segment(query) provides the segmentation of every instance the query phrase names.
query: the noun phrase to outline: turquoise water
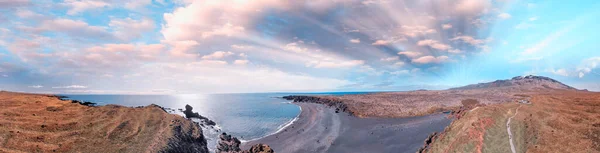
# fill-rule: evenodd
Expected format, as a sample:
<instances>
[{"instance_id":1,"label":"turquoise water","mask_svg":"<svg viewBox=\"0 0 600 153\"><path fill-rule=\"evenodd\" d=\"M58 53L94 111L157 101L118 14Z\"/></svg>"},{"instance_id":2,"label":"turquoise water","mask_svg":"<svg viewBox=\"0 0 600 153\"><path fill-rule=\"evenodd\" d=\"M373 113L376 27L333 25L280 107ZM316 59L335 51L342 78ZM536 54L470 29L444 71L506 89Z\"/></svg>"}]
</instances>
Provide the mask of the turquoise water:
<instances>
[{"instance_id":1,"label":"turquoise water","mask_svg":"<svg viewBox=\"0 0 600 153\"><path fill-rule=\"evenodd\" d=\"M222 131L232 134L244 140L249 140L259 138L274 133L285 124L291 121L300 113L300 109L297 105L291 104L287 100L276 97L291 95L335 95L358 94L364 94L368 92L326 92L322 93L256 93L234 94L198 94L176 95L64 95L74 100L87 101L98 103L98 105L115 104L134 107L137 106L146 106L150 104L156 104L164 107L176 109L184 108L186 104L192 105L194 111L215 121Z\"/></svg>"}]
</instances>

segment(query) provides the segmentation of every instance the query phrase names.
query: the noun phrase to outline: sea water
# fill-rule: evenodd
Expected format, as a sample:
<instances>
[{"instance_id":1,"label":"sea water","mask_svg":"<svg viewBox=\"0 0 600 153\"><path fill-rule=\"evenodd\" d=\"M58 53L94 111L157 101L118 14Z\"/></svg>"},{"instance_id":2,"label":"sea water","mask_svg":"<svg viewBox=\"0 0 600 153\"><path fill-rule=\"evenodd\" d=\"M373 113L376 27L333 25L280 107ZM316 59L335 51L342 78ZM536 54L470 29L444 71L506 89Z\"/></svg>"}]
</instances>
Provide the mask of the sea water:
<instances>
[{"instance_id":1,"label":"sea water","mask_svg":"<svg viewBox=\"0 0 600 153\"><path fill-rule=\"evenodd\" d=\"M213 149L217 134L221 132L225 132L241 139L242 141L256 139L272 134L292 122L300 113L301 108L280 97L290 95L335 95L358 94L364 94L368 92L324 92L322 93L247 93L225 94L193 94L171 95L65 95L68 99L94 102L100 105L114 104L133 107L155 104L176 110L183 109L186 104L192 106L194 111L216 122L218 131L212 131L205 129L204 133L209 140L209 148Z\"/></svg>"}]
</instances>

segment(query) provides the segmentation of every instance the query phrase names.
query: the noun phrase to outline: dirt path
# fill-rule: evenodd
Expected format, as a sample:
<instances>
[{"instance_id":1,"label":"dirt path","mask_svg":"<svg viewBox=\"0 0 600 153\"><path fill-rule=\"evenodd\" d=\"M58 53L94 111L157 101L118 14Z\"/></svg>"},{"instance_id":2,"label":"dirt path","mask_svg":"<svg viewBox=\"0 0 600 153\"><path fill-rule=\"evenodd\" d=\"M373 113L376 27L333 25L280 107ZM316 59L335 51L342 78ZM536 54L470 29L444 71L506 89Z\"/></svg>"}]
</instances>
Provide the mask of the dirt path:
<instances>
[{"instance_id":1,"label":"dirt path","mask_svg":"<svg viewBox=\"0 0 600 153\"><path fill-rule=\"evenodd\" d=\"M518 113L518 109L523 105L519 106L516 110L514 115L508 119L507 123L506 123L508 135L509 135L509 141L511 148L512 153L516 153L516 150L513 142L512 135L511 131L510 126L511 119L517 115Z\"/></svg>"}]
</instances>

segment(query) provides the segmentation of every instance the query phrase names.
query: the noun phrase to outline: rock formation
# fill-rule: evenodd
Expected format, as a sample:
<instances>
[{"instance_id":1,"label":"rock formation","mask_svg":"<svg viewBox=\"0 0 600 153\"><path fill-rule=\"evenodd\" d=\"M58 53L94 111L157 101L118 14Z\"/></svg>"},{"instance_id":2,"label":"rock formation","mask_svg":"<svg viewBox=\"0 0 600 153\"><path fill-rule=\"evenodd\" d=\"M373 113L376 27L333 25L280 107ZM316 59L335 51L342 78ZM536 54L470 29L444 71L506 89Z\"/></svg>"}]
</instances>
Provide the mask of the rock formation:
<instances>
[{"instance_id":1,"label":"rock formation","mask_svg":"<svg viewBox=\"0 0 600 153\"><path fill-rule=\"evenodd\" d=\"M173 136L168 140L167 147L163 148L160 152L169 153L208 153L207 142L205 138L201 129L197 127L196 123L188 122L189 125L184 126L176 125L172 130Z\"/></svg>"},{"instance_id":2,"label":"rock formation","mask_svg":"<svg viewBox=\"0 0 600 153\"><path fill-rule=\"evenodd\" d=\"M241 142L236 137L232 137L232 136L225 133L222 133L219 137L220 137L220 139L217 146L217 150L216 153L274 153L274 152L268 145L262 144L258 144L254 145L248 150L246 150L242 151L240 147Z\"/></svg>"},{"instance_id":3,"label":"rock formation","mask_svg":"<svg viewBox=\"0 0 600 153\"><path fill-rule=\"evenodd\" d=\"M184 113L186 118L195 118L199 119L208 125L209 125L213 126L217 124L213 121L203 116L202 116L196 112L193 112L193 107L189 105L186 105L185 108L186 109L182 112Z\"/></svg>"},{"instance_id":4,"label":"rock formation","mask_svg":"<svg viewBox=\"0 0 600 153\"><path fill-rule=\"evenodd\" d=\"M292 96L287 96L281 97L287 100L293 100L293 102L298 102L313 103L322 104L328 106L333 107L336 109L336 113L340 112L338 111L349 113L347 114L353 115L354 113L348 107L344 101L335 97L327 97L307 96L300 96L290 95Z\"/></svg>"}]
</instances>

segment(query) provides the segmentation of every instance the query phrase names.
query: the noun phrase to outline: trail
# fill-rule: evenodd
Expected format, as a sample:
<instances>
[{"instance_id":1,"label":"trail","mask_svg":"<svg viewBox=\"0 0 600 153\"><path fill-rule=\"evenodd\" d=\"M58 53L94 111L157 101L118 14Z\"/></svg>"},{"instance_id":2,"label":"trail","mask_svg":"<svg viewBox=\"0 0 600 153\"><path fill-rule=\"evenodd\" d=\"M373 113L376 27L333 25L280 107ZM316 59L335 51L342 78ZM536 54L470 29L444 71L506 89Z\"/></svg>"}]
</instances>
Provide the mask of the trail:
<instances>
[{"instance_id":1,"label":"trail","mask_svg":"<svg viewBox=\"0 0 600 153\"><path fill-rule=\"evenodd\" d=\"M512 153L516 153L516 150L513 142L512 135L511 131L510 126L511 119L517 115L518 113L518 109L523 105L519 106L516 110L514 115L508 119L507 123L506 123L508 135L509 135L509 141L511 148Z\"/></svg>"}]
</instances>

